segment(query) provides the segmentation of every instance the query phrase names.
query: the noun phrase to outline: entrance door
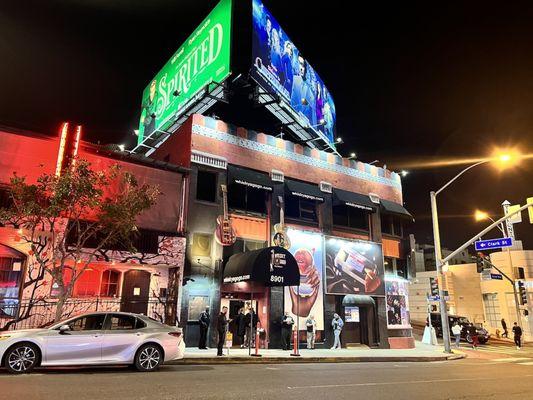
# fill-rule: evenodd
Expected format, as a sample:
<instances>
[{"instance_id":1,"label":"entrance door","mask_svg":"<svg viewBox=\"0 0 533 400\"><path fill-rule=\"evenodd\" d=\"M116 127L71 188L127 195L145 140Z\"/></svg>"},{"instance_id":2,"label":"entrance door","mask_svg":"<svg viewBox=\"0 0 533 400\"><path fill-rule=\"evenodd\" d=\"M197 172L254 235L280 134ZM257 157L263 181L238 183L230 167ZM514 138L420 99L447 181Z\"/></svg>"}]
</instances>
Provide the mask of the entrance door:
<instances>
[{"instance_id":1,"label":"entrance door","mask_svg":"<svg viewBox=\"0 0 533 400\"><path fill-rule=\"evenodd\" d=\"M121 311L147 315L151 273L141 270L132 270L125 273L122 288L122 296Z\"/></svg>"},{"instance_id":2,"label":"entrance door","mask_svg":"<svg viewBox=\"0 0 533 400\"><path fill-rule=\"evenodd\" d=\"M229 305L229 317L232 321L229 326L229 330L233 335L233 345L240 345L244 343L240 338L238 334L239 328L239 322L237 318L236 318L241 308L244 308L245 304L244 300L230 300Z\"/></svg>"}]
</instances>

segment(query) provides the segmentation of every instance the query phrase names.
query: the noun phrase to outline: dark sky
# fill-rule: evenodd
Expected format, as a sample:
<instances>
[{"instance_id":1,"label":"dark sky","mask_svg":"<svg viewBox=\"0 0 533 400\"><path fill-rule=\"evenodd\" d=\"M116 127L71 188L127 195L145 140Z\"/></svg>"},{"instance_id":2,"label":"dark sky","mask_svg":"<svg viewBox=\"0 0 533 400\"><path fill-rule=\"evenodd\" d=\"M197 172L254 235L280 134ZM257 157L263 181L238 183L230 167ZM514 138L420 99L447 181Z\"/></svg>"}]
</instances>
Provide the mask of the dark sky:
<instances>
[{"instance_id":1,"label":"dark sky","mask_svg":"<svg viewBox=\"0 0 533 400\"><path fill-rule=\"evenodd\" d=\"M378 159L392 168L423 158L435 160L443 158L482 157L490 153L494 146L517 145L525 152L533 151L533 8L507 2L470 4L425 2L419 3L351 2L353 9L347 10L345 1L333 0L322 2L264 0L265 4L323 79L336 100L338 134L347 142L338 149L345 154L355 151L363 162ZM210 0L55 0L41 1L3 0L0 11L0 123L52 134L62 120L80 121L85 127L86 139L105 142L134 142L131 132L137 125L142 89L217 2ZM524 203L527 196L533 196L533 161L524 161L517 169L500 174L487 165L471 171L443 193L439 200L443 244L450 247L458 245L482 227L470 217L475 208L483 208L498 217L502 200ZM404 179L405 205L418 219L413 228L419 242L430 242L429 190L438 188L460 170L460 166L414 170ZM517 227L518 237L533 247L533 227L525 222Z\"/></svg>"}]
</instances>

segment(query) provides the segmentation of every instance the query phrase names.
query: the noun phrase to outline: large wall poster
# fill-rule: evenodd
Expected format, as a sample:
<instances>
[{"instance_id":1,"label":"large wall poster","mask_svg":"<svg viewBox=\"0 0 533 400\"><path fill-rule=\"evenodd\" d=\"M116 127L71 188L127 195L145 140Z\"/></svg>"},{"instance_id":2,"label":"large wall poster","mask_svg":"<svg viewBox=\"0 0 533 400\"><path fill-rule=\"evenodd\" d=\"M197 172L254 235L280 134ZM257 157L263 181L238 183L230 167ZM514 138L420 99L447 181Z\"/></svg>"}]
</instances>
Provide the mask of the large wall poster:
<instances>
[{"instance_id":1,"label":"large wall poster","mask_svg":"<svg viewBox=\"0 0 533 400\"><path fill-rule=\"evenodd\" d=\"M400 278L390 277L386 277L386 295L387 317L387 325L389 329L411 329L409 312L408 293L408 281Z\"/></svg>"},{"instance_id":2,"label":"large wall poster","mask_svg":"<svg viewBox=\"0 0 533 400\"><path fill-rule=\"evenodd\" d=\"M385 295L384 274L383 257L381 245L373 242L342 239L334 237L325 237L326 267L325 281L327 294L335 294L339 295L356 294L378 296Z\"/></svg>"},{"instance_id":3,"label":"large wall poster","mask_svg":"<svg viewBox=\"0 0 533 400\"><path fill-rule=\"evenodd\" d=\"M292 108L299 116L304 125L312 126L316 130L322 133L329 143L333 143L336 117L336 111L333 99L323 81L292 42L260 0L253 0L253 43L252 47L253 61L251 72L253 78L266 90L280 95Z\"/></svg>"},{"instance_id":4,"label":"large wall poster","mask_svg":"<svg viewBox=\"0 0 533 400\"><path fill-rule=\"evenodd\" d=\"M322 281L323 273L323 236L316 233L302 231L289 228L287 233L291 243L289 250L294 256L298 264L300 272L300 282L299 291L297 286L286 287L284 297L285 311L289 312L296 322L297 313L299 310L299 331L306 330L305 322L309 316L313 316L317 323L317 330L324 330L323 303L323 285Z\"/></svg>"}]
</instances>

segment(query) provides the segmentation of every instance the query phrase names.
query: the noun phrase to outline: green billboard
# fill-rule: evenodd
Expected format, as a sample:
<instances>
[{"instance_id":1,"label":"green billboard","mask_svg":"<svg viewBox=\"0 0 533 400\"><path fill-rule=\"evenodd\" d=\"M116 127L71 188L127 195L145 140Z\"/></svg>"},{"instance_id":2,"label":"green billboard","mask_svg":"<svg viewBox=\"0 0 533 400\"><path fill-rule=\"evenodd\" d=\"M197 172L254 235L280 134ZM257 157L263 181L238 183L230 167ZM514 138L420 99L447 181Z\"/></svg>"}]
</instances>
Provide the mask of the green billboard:
<instances>
[{"instance_id":1,"label":"green billboard","mask_svg":"<svg viewBox=\"0 0 533 400\"><path fill-rule=\"evenodd\" d=\"M208 85L212 83L221 83L230 73L230 54L231 30L232 0L221 0L218 4L175 53L143 91L142 106L139 128L138 143L155 130L164 130L175 121L187 106L195 101L195 97Z\"/></svg>"}]
</instances>

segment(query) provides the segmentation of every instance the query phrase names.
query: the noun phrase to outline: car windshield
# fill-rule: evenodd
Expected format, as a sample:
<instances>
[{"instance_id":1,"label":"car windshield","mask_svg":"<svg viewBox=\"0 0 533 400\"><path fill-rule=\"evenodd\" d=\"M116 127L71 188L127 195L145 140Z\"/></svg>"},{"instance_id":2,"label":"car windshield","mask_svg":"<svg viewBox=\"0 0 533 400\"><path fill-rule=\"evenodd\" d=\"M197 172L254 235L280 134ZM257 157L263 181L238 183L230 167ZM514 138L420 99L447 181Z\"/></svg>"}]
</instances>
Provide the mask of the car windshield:
<instances>
[{"instance_id":1,"label":"car windshield","mask_svg":"<svg viewBox=\"0 0 533 400\"><path fill-rule=\"evenodd\" d=\"M100 316L100 315L105 317L105 314L87 314L83 315L78 315L76 316L62 321L49 327L48 329L51 330L56 330L60 328L61 326L66 325L70 325L75 321L84 317L88 317L92 315Z\"/></svg>"}]
</instances>

